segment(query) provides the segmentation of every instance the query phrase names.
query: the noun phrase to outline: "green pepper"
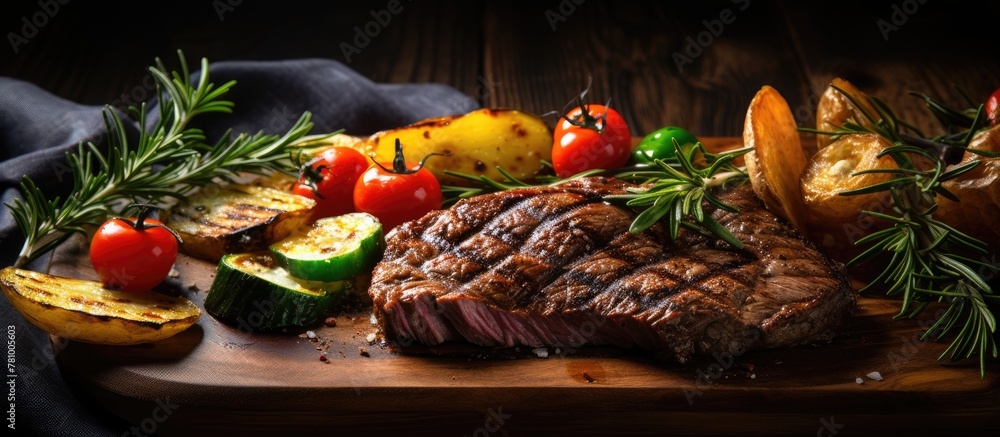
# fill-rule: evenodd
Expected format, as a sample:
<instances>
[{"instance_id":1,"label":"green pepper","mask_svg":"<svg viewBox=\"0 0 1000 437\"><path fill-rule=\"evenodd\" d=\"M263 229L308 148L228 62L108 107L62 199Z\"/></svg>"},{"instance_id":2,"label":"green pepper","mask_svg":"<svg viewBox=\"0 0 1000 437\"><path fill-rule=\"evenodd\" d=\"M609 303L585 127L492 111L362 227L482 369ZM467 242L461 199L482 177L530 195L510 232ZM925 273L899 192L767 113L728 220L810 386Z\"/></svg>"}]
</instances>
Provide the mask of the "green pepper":
<instances>
[{"instance_id":1,"label":"green pepper","mask_svg":"<svg viewBox=\"0 0 1000 437\"><path fill-rule=\"evenodd\" d=\"M682 146L697 143L697 138L690 132L682 128L674 126L666 126L655 131L645 136L636 147L632 154L632 159L633 163L644 164L651 164L656 159L670 159L675 157L675 149L673 141L676 139L677 143Z\"/></svg>"}]
</instances>

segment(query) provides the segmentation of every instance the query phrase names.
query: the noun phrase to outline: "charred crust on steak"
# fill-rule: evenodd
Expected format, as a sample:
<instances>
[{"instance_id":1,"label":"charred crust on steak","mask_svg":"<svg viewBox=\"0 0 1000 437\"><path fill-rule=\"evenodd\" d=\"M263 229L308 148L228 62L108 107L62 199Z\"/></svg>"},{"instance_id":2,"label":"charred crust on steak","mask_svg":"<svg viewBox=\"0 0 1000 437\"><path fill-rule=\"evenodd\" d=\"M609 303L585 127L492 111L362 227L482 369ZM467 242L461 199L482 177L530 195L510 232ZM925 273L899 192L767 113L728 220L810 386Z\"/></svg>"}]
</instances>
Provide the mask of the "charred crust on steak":
<instances>
[{"instance_id":1,"label":"charred crust on steak","mask_svg":"<svg viewBox=\"0 0 1000 437\"><path fill-rule=\"evenodd\" d=\"M585 345L610 345L668 353L681 362L695 354L730 353L826 341L850 319L857 299L842 265L825 257L789 224L766 210L747 185L719 195L722 200L741 209L739 213L712 210L713 217L726 227L746 246L741 251L719 240L684 230L674 242L657 225L637 235L627 232L634 213L604 201L603 195L623 192L630 184L614 178L593 176L552 187L532 187L476 196L397 227L387 235L386 254L374 270L370 293L377 318L388 339L406 339L429 345L452 341L465 341L488 347L579 347Z\"/></svg>"}]
</instances>

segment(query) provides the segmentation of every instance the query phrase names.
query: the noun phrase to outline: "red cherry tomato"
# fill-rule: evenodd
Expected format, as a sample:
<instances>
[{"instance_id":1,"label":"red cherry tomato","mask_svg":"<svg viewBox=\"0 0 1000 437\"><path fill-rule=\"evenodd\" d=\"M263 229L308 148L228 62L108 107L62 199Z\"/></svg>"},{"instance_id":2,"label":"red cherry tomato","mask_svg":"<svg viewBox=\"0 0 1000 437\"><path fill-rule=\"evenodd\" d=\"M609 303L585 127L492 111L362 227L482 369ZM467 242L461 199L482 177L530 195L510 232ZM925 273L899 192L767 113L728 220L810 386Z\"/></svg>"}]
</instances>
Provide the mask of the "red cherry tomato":
<instances>
[{"instance_id":1,"label":"red cherry tomato","mask_svg":"<svg viewBox=\"0 0 1000 437\"><path fill-rule=\"evenodd\" d=\"M617 111L604 105L591 104L579 106L568 112L557 124L553 134L552 165L558 177L567 177L580 172L593 169L611 169L624 166L628 160L632 150L630 131L625 121Z\"/></svg>"},{"instance_id":2,"label":"red cherry tomato","mask_svg":"<svg viewBox=\"0 0 1000 437\"><path fill-rule=\"evenodd\" d=\"M995 125L1000 123L1000 89L997 89L990 95L985 104L985 110L989 125Z\"/></svg>"},{"instance_id":3,"label":"red cherry tomato","mask_svg":"<svg viewBox=\"0 0 1000 437\"><path fill-rule=\"evenodd\" d=\"M90 258L99 278L106 287L128 291L142 291L151 289L166 278L175 262L178 252L178 238L175 233L164 226L160 221L145 217L148 210L144 210L135 218L124 219L116 217L109 219L98 228L91 242L90 249Z\"/></svg>"},{"instance_id":4,"label":"red cherry tomato","mask_svg":"<svg viewBox=\"0 0 1000 437\"><path fill-rule=\"evenodd\" d=\"M401 144L397 138L396 147L396 155L392 163L376 164L369 167L357 182L354 189L354 206L357 211L369 213L379 219L385 232L405 222L417 219L429 212L441 208L443 199L440 185L435 176L420 163L407 162L403 157Z\"/></svg>"},{"instance_id":5,"label":"red cherry tomato","mask_svg":"<svg viewBox=\"0 0 1000 437\"><path fill-rule=\"evenodd\" d=\"M312 219L335 216L354 212L353 192L356 182L364 171L369 167L369 162L365 156L356 150L345 147L335 147L324 151L317 157L304 166L297 181L292 188L293 193L316 200L317 203L312 212Z\"/></svg>"}]
</instances>

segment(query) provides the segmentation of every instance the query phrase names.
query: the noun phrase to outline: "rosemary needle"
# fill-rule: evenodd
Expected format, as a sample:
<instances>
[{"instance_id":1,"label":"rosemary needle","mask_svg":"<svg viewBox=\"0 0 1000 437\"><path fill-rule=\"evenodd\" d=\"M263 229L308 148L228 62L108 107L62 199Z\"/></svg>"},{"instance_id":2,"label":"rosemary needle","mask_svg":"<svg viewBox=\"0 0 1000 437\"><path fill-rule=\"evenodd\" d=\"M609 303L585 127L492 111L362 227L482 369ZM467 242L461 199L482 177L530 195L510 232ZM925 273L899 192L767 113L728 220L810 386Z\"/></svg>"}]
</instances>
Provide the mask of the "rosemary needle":
<instances>
[{"instance_id":1,"label":"rosemary needle","mask_svg":"<svg viewBox=\"0 0 1000 437\"><path fill-rule=\"evenodd\" d=\"M663 219L672 239L676 239L681 226L696 230L704 230L739 249L743 248L742 243L729 231L704 211L703 204L710 204L716 208L736 213L738 209L723 202L715 196L716 188L726 189L749 180L745 169L735 166L732 161L753 149L748 147L716 154L709 153L701 143L697 143L692 147L683 149L674 138L676 156L669 161L655 160L651 170L620 173L617 177L639 183L638 187L628 189L629 193L604 196L609 200L626 200L625 205L639 212L629 230L637 234ZM703 158L707 167L700 168L694 163Z\"/></svg>"},{"instance_id":2,"label":"rosemary needle","mask_svg":"<svg viewBox=\"0 0 1000 437\"><path fill-rule=\"evenodd\" d=\"M848 135L875 133L887 139L893 144L880 152L879 158L887 156L894 160L898 168L861 171L853 174L886 173L892 176L889 181L841 193L846 196L887 191L892 199L891 214L863 211L872 217L890 222L890 226L856 242L868 247L847 264L853 266L878 258L889 259L886 269L861 291L880 285L887 286L887 295L902 295L902 304L896 318L915 318L931 302L947 303L945 314L923 333L921 340L933 336L939 340L954 332L952 342L939 357L954 360L978 356L981 378L985 377L985 364L987 355L997 358L996 331L996 314L1000 299L980 274L998 267L969 257L986 253L987 245L934 218L938 195L957 202L958 198L941 184L972 170L980 163L976 160L949 168L948 164L957 164L966 151L987 156L998 156L991 153L968 149L969 142L983 125L983 107L962 111L950 110L922 93L910 93L922 99L949 133L928 139L897 118L885 103L873 97L867 97L876 113L868 113L851 94L834 87L857 107L855 117L830 132L802 129L837 138ZM915 157L932 164L926 169L915 168ZM901 126L916 135L900 132ZM869 127L858 121L863 118Z\"/></svg>"},{"instance_id":3,"label":"rosemary needle","mask_svg":"<svg viewBox=\"0 0 1000 437\"><path fill-rule=\"evenodd\" d=\"M623 202L625 206L636 211L637 215L630 227L630 232L640 233L663 219L672 238L676 238L681 227L705 231L741 249L743 245L725 228L704 211L703 203L732 212L739 212L736 208L721 201L714 194L717 189L726 189L748 180L745 169L735 166L732 162L738 157L750 151L749 147L717 154L708 153L701 142L683 150L675 141L675 149L681 151L667 160L656 160L653 165L637 170L618 173L614 177L635 182L639 185L628 189L629 193L604 195L604 199L614 202ZM536 179L537 184L521 181L498 167L505 180L495 181L483 176L476 176L449 171L444 173L476 182L476 187L444 186L442 190L446 197L445 204L449 205L461 199L491 192L534 186L553 186L584 177L606 174L607 170L593 169L561 179L554 176L542 176ZM708 167L701 168L694 164L703 160Z\"/></svg>"},{"instance_id":4,"label":"rosemary needle","mask_svg":"<svg viewBox=\"0 0 1000 437\"><path fill-rule=\"evenodd\" d=\"M201 113L232 113L233 102L220 99L236 82L230 81L217 87L209 81L208 60L202 59L200 80L195 85L190 82L190 73L182 52L178 51L182 70L168 75L162 62L156 58L156 66L148 68L157 83L160 117L153 126L147 126L146 105L131 108L140 122L139 140L130 145L122 120L107 107L102 113L107 131L108 149L104 154L92 143L80 144L75 153L66 153L73 180L73 190L64 198L49 199L27 175L20 184L24 200L16 199L9 206L16 222L26 238L15 265L20 267L53 249L75 233L85 233L85 226L98 224L120 205L131 203L161 203L171 198L182 198L199 187L220 179L232 181L240 172L261 173L295 170L287 147L311 130L310 114L306 112L283 136L241 134L233 137L229 131L215 144L208 144L202 131L189 125Z\"/></svg>"}]
</instances>

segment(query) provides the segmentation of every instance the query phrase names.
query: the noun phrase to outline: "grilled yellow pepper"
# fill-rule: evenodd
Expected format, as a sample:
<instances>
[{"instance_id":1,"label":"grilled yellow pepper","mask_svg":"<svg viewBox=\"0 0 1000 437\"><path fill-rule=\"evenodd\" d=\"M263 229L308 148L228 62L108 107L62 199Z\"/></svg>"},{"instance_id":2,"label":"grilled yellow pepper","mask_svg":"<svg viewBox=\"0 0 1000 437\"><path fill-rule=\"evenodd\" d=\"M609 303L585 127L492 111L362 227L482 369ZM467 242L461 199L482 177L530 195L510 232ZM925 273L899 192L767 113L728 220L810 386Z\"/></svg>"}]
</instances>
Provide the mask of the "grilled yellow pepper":
<instances>
[{"instance_id":1,"label":"grilled yellow pepper","mask_svg":"<svg viewBox=\"0 0 1000 437\"><path fill-rule=\"evenodd\" d=\"M0 270L0 286L13 306L31 323L50 334L73 340L90 343L113 345L128 345L151 342L168 338L192 326L200 318L201 311L194 303L182 297L173 297L150 291L138 292L127 292L105 289L99 282L59 277L11 267Z\"/></svg>"}]
</instances>

